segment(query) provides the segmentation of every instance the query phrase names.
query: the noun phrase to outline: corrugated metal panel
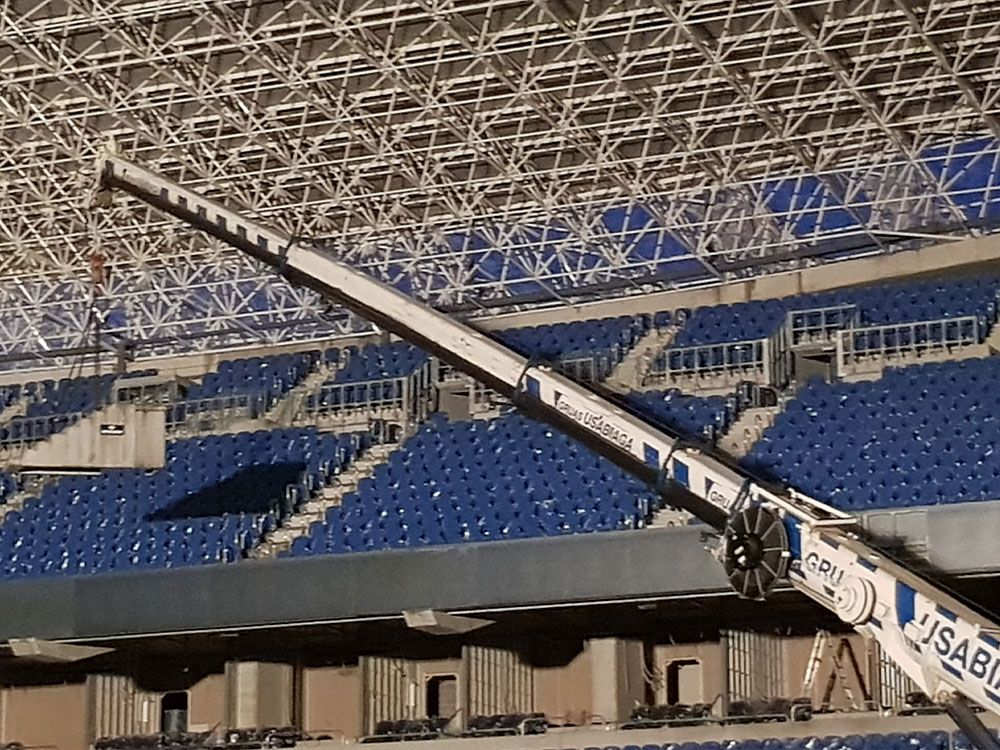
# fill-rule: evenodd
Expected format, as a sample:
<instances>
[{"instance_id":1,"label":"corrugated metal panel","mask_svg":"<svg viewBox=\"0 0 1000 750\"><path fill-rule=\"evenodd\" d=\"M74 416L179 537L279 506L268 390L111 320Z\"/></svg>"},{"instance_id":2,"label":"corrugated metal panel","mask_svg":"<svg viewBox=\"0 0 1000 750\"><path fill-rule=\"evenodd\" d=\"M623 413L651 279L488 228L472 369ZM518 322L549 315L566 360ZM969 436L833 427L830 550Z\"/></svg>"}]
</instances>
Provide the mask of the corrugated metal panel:
<instances>
[{"instance_id":1,"label":"corrugated metal panel","mask_svg":"<svg viewBox=\"0 0 1000 750\"><path fill-rule=\"evenodd\" d=\"M724 650L727 656L727 688L730 701L778 697L783 695L783 658L780 638L769 634L738 631L724 631L721 636L725 642Z\"/></svg>"},{"instance_id":2,"label":"corrugated metal panel","mask_svg":"<svg viewBox=\"0 0 1000 750\"><path fill-rule=\"evenodd\" d=\"M90 694L90 704L93 708L92 725L95 738L155 733L159 731L159 701L157 695L138 689L130 677L115 675L98 674L88 676L88 690Z\"/></svg>"},{"instance_id":3,"label":"corrugated metal panel","mask_svg":"<svg viewBox=\"0 0 1000 750\"><path fill-rule=\"evenodd\" d=\"M385 657L362 657L361 661L366 701L365 724L365 733L372 734L379 721L418 718L418 690L415 665L409 660Z\"/></svg>"},{"instance_id":4,"label":"corrugated metal panel","mask_svg":"<svg viewBox=\"0 0 1000 750\"><path fill-rule=\"evenodd\" d=\"M898 710L904 706L906 693L919 690L919 686L902 671L898 665L885 655L881 648L878 648L877 654L878 666L878 701L881 706L894 708Z\"/></svg>"},{"instance_id":5,"label":"corrugated metal panel","mask_svg":"<svg viewBox=\"0 0 1000 750\"><path fill-rule=\"evenodd\" d=\"M463 658L468 674L468 695L467 710L468 716L531 712L535 706L534 669L524 662L516 652L503 649L478 646L466 646L463 650Z\"/></svg>"}]
</instances>

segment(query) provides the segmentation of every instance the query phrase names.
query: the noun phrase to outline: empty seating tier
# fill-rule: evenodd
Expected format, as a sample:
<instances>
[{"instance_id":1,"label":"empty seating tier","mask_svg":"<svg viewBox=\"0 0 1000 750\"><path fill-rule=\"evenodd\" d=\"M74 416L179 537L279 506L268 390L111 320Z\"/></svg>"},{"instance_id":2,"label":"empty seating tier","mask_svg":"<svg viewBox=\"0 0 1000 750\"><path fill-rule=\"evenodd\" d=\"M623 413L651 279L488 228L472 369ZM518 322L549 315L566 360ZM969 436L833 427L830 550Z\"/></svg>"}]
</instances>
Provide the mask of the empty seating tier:
<instances>
[{"instance_id":1,"label":"empty seating tier","mask_svg":"<svg viewBox=\"0 0 1000 750\"><path fill-rule=\"evenodd\" d=\"M314 524L308 536L294 541L291 554L337 553L476 541L499 540L633 528L641 525L656 501L650 490L610 462L546 426L516 414L492 420L450 423L438 416L426 424L352 493L345 496L341 506L329 509L325 521Z\"/></svg>"},{"instance_id":2,"label":"empty seating tier","mask_svg":"<svg viewBox=\"0 0 1000 750\"><path fill-rule=\"evenodd\" d=\"M597 353L609 354L617 362L649 328L647 319L642 316L622 316L613 318L507 329L495 332L494 336L500 341L525 356L554 360L586 356Z\"/></svg>"},{"instance_id":3,"label":"empty seating tier","mask_svg":"<svg viewBox=\"0 0 1000 750\"><path fill-rule=\"evenodd\" d=\"M636 411L651 421L659 424L672 433L680 436L699 435L711 439L716 437L726 429L736 414L736 399L717 396L702 397L685 394L675 389L630 394L628 404Z\"/></svg>"},{"instance_id":4,"label":"empty seating tier","mask_svg":"<svg viewBox=\"0 0 1000 750\"><path fill-rule=\"evenodd\" d=\"M109 401L116 375L109 375L74 378L64 378L58 381L49 380L29 383L20 389L20 395L28 401L24 415L12 418L0 428L0 444L21 443L43 439L67 427L82 416L103 406Z\"/></svg>"},{"instance_id":5,"label":"empty seating tier","mask_svg":"<svg viewBox=\"0 0 1000 750\"><path fill-rule=\"evenodd\" d=\"M394 342L389 344L368 344L361 348L349 347L340 351L341 356L346 357L346 362L336 374L331 383L352 383L402 377L408 375L427 362L428 356L425 352L413 345L405 342Z\"/></svg>"},{"instance_id":6,"label":"empty seating tier","mask_svg":"<svg viewBox=\"0 0 1000 750\"><path fill-rule=\"evenodd\" d=\"M300 353L282 354L269 357L256 357L222 361L215 372L206 373L201 382L188 388L181 403L174 406L171 411L171 423L177 423L194 414L219 409L244 408L248 417L257 417L278 399L302 381L315 366L320 356L318 350Z\"/></svg>"},{"instance_id":7,"label":"empty seating tier","mask_svg":"<svg viewBox=\"0 0 1000 750\"><path fill-rule=\"evenodd\" d=\"M31 576L174 567L239 559L245 555L282 512L289 486L323 483L348 461L364 441L360 436L333 436L308 428L213 436L173 442L168 448L167 466L160 471L114 470L95 476L66 477L45 488L39 498L29 500L21 510L9 513L0 526L0 576L7 579Z\"/></svg>"},{"instance_id":8,"label":"empty seating tier","mask_svg":"<svg viewBox=\"0 0 1000 750\"><path fill-rule=\"evenodd\" d=\"M340 368L307 397L306 406L309 413L322 413L350 407L401 405L404 392L403 380L412 376L430 361L428 354L414 345L402 341L386 344L371 344L361 347L333 348L324 353L323 358L328 365L335 366L340 362Z\"/></svg>"},{"instance_id":9,"label":"empty seating tier","mask_svg":"<svg viewBox=\"0 0 1000 750\"><path fill-rule=\"evenodd\" d=\"M744 461L748 468L781 480L818 499L849 510L1000 499L1000 452L997 448L1000 419L1000 358L985 358L890 369L876 382L826 384L821 381L812 381L767 430Z\"/></svg>"},{"instance_id":10,"label":"empty seating tier","mask_svg":"<svg viewBox=\"0 0 1000 750\"><path fill-rule=\"evenodd\" d=\"M996 278L902 284L885 284L784 298L698 308L679 330L671 345L676 348L755 340L768 337L780 328L789 312L852 305L858 308L860 327L978 315L984 323L995 320L997 308L997 291L1000 285Z\"/></svg>"}]
</instances>

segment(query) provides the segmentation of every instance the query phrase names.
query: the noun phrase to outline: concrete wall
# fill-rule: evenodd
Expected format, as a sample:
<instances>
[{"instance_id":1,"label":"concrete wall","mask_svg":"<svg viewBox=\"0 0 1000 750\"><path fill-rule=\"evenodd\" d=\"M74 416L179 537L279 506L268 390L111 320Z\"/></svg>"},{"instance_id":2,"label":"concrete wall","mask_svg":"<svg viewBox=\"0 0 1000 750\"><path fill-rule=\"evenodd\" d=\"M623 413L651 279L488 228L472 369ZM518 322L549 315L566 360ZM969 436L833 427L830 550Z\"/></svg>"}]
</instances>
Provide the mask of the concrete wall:
<instances>
[{"instance_id":1,"label":"concrete wall","mask_svg":"<svg viewBox=\"0 0 1000 750\"><path fill-rule=\"evenodd\" d=\"M327 733L333 737L356 737L363 734L364 706L363 684L361 668L357 665L331 667L305 668L302 675L302 722L304 730L314 736Z\"/></svg>"},{"instance_id":2,"label":"concrete wall","mask_svg":"<svg viewBox=\"0 0 1000 750\"><path fill-rule=\"evenodd\" d=\"M550 666L535 666L535 678L536 710L554 718L558 717L567 723L584 724L593 712L593 698L591 689L592 675L592 666L591 653L581 646L580 650L568 663Z\"/></svg>"},{"instance_id":3,"label":"concrete wall","mask_svg":"<svg viewBox=\"0 0 1000 750\"><path fill-rule=\"evenodd\" d=\"M85 750L91 742L89 726L87 688L84 683L52 686L8 688L0 689L0 742L20 742L29 747L54 748L58 750Z\"/></svg>"},{"instance_id":4,"label":"concrete wall","mask_svg":"<svg viewBox=\"0 0 1000 750\"><path fill-rule=\"evenodd\" d=\"M593 716L608 722L617 722L627 720L634 705L644 703L645 683L643 675L643 647L640 641L612 638L601 638L588 641L586 649L591 659L591 712Z\"/></svg>"},{"instance_id":5,"label":"concrete wall","mask_svg":"<svg viewBox=\"0 0 1000 750\"><path fill-rule=\"evenodd\" d=\"M227 728L253 728L273 726L288 726L293 723L294 709L294 670L291 664L250 661L227 663L225 676L227 701L226 724Z\"/></svg>"},{"instance_id":6,"label":"concrete wall","mask_svg":"<svg viewBox=\"0 0 1000 750\"><path fill-rule=\"evenodd\" d=\"M667 702L666 675L668 665L675 660L694 660L700 664L700 691L694 702L713 704L724 693L726 686L726 668L725 657L719 642L702 642L682 644L658 644L653 647L653 672L657 678L655 689L655 702L662 704Z\"/></svg>"},{"instance_id":7,"label":"concrete wall","mask_svg":"<svg viewBox=\"0 0 1000 750\"><path fill-rule=\"evenodd\" d=\"M29 448L19 457L13 457L11 462L27 469L66 468L162 468L165 464L166 441L165 408L122 403L110 405L87 416L65 430ZM101 425L116 425L124 429L120 434L102 434Z\"/></svg>"},{"instance_id":8,"label":"concrete wall","mask_svg":"<svg viewBox=\"0 0 1000 750\"><path fill-rule=\"evenodd\" d=\"M205 677L189 688L189 711L188 722L190 731L206 731L218 726L224 726L226 721L226 679L224 674L213 674Z\"/></svg>"}]
</instances>

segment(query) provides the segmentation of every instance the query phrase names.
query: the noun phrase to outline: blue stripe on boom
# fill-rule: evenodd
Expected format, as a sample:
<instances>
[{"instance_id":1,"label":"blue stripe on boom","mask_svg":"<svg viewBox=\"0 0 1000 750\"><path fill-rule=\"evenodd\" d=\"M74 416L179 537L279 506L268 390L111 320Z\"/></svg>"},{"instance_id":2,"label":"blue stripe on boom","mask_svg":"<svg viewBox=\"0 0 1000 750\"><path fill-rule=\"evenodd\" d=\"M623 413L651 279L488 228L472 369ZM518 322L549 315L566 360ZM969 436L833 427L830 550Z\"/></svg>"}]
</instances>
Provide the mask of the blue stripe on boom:
<instances>
[{"instance_id":1,"label":"blue stripe on boom","mask_svg":"<svg viewBox=\"0 0 1000 750\"><path fill-rule=\"evenodd\" d=\"M839 548L839 543L824 536L821 536L822 541L832 548L837 549Z\"/></svg>"},{"instance_id":2,"label":"blue stripe on boom","mask_svg":"<svg viewBox=\"0 0 1000 750\"><path fill-rule=\"evenodd\" d=\"M1000 696L993 692L988 690L984 690L987 697L994 702L1000 704Z\"/></svg>"},{"instance_id":3,"label":"blue stripe on boom","mask_svg":"<svg viewBox=\"0 0 1000 750\"><path fill-rule=\"evenodd\" d=\"M896 605L898 625L903 627L914 619L915 615L915 590L904 583L897 581L896 586Z\"/></svg>"},{"instance_id":4,"label":"blue stripe on boom","mask_svg":"<svg viewBox=\"0 0 1000 750\"><path fill-rule=\"evenodd\" d=\"M980 632L978 635L979 639L984 641L989 645L995 648L1000 648L1000 641L986 633Z\"/></svg>"},{"instance_id":5,"label":"blue stripe on boom","mask_svg":"<svg viewBox=\"0 0 1000 750\"><path fill-rule=\"evenodd\" d=\"M645 443L643 443L644 462L648 465L652 466L660 470L660 455L657 449Z\"/></svg>"},{"instance_id":6,"label":"blue stripe on boom","mask_svg":"<svg viewBox=\"0 0 1000 750\"><path fill-rule=\"evenodd\" d=\"M858 556L858 563L864 568L870 571L876 571L878 567L866 559Z\"/></svg>"},{"instance_id":7,"label":"blue stripe on boom","mask_svg":"<svg viewBox=\"0 0 1000 750\"><path fill-rule=\"evenodd\" d=\"M939 605L936 608L937 612L943 616L947 619L953 622L957 621L957 616L949 610Z\"/></svg>"},{"instance_id":8,"label":"blue stripe on boom","mask_svg":"<svg viewBox=\"0 0 1000 750\"><path fill-rule=\"evenodd\" d=\"M943 662L941 664L944 669L960 680L964 680L963 676L958 670Z\"/></svg>"},{"instance_id":9,"label":"blue stripe on boom","mask_svg":"<svg viewBox=\"0 0 1000 750\"><path fill-rule=\"evenodd\" d=\"M686 487L689 487L689 469L687 465L675 458L673 461L673 476L674 480Z\"/></svg>"},{"instance_id":10,"label":"blue stripe on boom","mask_svg":"<svg viewBox=\"0 0 1000 750\"><path fill-rule=\"evenodd\" d=\"M791 518L786 516L784 520L789 546L789 551L793 559L801 559L801 536L799 524Z\"/></svg>"}]
</instances>

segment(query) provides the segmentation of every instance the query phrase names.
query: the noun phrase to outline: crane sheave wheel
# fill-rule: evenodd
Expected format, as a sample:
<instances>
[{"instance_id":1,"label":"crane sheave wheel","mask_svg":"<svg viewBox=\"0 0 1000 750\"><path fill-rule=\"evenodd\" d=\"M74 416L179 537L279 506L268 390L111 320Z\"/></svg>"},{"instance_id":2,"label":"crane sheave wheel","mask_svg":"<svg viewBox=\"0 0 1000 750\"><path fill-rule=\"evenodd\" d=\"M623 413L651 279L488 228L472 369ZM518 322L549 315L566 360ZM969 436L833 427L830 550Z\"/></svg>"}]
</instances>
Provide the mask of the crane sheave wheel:
<instances>
[{"instance_id":1,"label":"crane sheave wheel","mask_svg":"<svg viewBox=\"0 0 1000 750\"><path fill-rule=\"evenodd\" d=\"M724 566L731 585L743 597L751 599L763 599L779 579L784 577L788 562L788 541L786 529L779 516L772 511L760 506L753 506L737 513L730 518L725 531Z\"/></svg>"}]
</instances>

